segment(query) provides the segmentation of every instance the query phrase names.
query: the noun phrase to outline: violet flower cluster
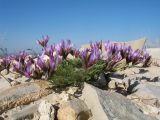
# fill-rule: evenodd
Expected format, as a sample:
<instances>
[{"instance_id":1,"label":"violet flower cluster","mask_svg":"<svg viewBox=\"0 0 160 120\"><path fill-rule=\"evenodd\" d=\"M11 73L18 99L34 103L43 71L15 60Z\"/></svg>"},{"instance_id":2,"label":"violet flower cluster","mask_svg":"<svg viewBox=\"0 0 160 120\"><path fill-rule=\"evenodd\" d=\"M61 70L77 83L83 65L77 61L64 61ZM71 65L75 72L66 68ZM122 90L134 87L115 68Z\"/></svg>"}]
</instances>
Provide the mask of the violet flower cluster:
<instances>
[{"instance_id":1,"label":"violet flower cluster","mask_svg":"<svg viewBox=\"0 0 160 120\"><path fill-rule=\"evenodd\" d=\"M82 61L84 68L86 69L91 66L97 62L101 59L101 53L100 49L102 49L98 46L100 45L96 43L97 44L91 44L93 43L90 44L91 48L87 48L81 51L79 55L79 56Z\"/></svg>"},{"instance_id":2,"label":"violet flower cluster","mask_svg":"<svg viewBox=\"0 0 160 120\"><path fill-rule=\"evenodd\" d=\"M132 46L123 45L119 43L113 43L109 41L107 41L104 45L105 51L102 51L102 41L98 42L94 43L96 44L90 43L90 47L80 51L80 50L75 48L73 44L70 40L64 41L62 41L58 44L56 44L48 45L49 38L47 35L46 37L42 37L42 40L38 40L37 43L42 47L42 51L35 60L32 56L31 56L25 51L20 52L18 55L14 55L6 56L2 59L0 66L0 71L4 70L2 69L7 69L8 72L11 68L16 72L25 76L29 78L40 79L42 79L42 77L45 77L45 79L50 79L54 74L58 65L59 64L64 60L68 60L68 56L69 54L73 56L75 57L73 58L78 58L82 61L84 69L87 69L98 62L100 60L105 60L107 64L106 65L107 70L111 71L114 67L114 65L124 59L126 60L126 64L132 63L132 65L135 65L142 62L143 66L148 66L150 62L149 61L151 60L151 56L148 54L146 50L142 51L138 49L134 51L131 47Z\"/></svg>"},{"instance_id":3,"label":"violet flower cluster","mask_svg":"<svg viewBox=\"0 0 160 120\"><path fill-rule=\"evenodd\" d=\"M127 66L130 62L133 66L134 65L141 63L142 63L144 67L149 65L145 64L150 61L151 61L151 57L147 51L145 49L144 51L146 52L144 52L139 49L134 50L129 46L125 44L124 45L120 43L113 43L109 41L108 41L104 44L105 48L104 57L106 60L108 64L108 69L112 69L117 62L119 62L124 59L126 60L126 64Z\"/></svg>"}]
</instances>

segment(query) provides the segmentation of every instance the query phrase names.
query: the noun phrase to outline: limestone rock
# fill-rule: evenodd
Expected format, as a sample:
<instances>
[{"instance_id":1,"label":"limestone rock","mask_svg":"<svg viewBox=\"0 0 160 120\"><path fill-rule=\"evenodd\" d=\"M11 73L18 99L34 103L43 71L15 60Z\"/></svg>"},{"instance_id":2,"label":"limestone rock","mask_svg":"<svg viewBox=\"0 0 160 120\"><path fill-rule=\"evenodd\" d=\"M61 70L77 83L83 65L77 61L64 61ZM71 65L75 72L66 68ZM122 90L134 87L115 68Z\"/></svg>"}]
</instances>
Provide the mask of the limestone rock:
<instances>
[{"instance_id":1,"label":"limestone rock","mask_svg":"<svg viewBox=\"0 0 160 120\"><path fill-rule=\"evenodd\" d=\"M69 88L66 92L69 94L73 95L78 89L78 87L69 87Z\"/></svg>"},{"instance_id":2,"label":"limestone rock","mask_svg":"<svg viewBox=\"0 0 160 120\"><path fill-rule=\"evenodd\" d=\"M40 81L33 82L17 85L12 87L1 92L0 93L0 114L7 110L15 107L20 105L27 104L34 101L39 99L40 97L45 96L51 93L52 91L50 89L46 89L49 88L49 83L46 81L42 81L42 80Z\"/></svg>"},{"instance_id":3,"label":"limestone rock","mask_svg":"<svg viewBox=\"0 0 160 120\"><path fill-rule=\"evenodd\" d=\"M93 119L98 120L158 120L155 118L151 117L144 114L129 100L120 94L101 90L90 85L86 83L85 82L82 97L82 98L86 103L89 109L91 109L91 111L93 115Z\"/></svg>"},{"instance_id":4,"label":"limestone rock","mask_svg":"<svg viewBox=\"0 0 160 120\"><path fill-rule=\"evenodd\" d=\"M27 119L30 120L35 119L33 120L38 120L40 115L38 112L38 104L32 104L28 105L22 108L23 109L14 110L16 109L12 110L11 110L2 116L9 116L5 119L8 120L23 120Z\"/></svg>"},{"instance_id":5,"label":"limestone rock","mask_svg":"<svg viewBox=\"0 0 160 120\"><path fill-rule=\"evenodd\" d=\"M0 92L1 92L11 87L10 83L5 79L2 77L0 79Z\"/></svg>"},{"instance_id":6,"label":"limestone rock","mask_svg":"<svg viewBox=\"0 0 160 120\"><path fill-rule=\"evenodd\" d=\"M1 70L1 74L3 75L7 75L9 73L5 68L2 72Z\"/></svg>"},{"instance_id":7,"label":"limestone rock","mask_svg":"<svg viewBox=\"0 0 160 120\"><path fill-rule=\"evenodd\" d=\"M54 115L55 111L52 105L46 101L43 100L39 105L38 111L40 115L40 116L39 120L54 120Z\"/></svg>"},{"instance_id":8,"label":"limestone rock","mask_svg":"<svg viewBox=\"0 0 160 120\"><path fill-rule=\"evenodd\" d=\"M15 86L21 84L21 83L15 80L11 82L12 86Z\"/></svg>"},{"instance_id":9,"label":"limestone rock","mask_svg":"<svg viewBox=\"0 0 160 120\"><path fill-rule=\"evenodd\" d=\"M151 56L152 54L152 58L160 59L160 55L159 52L160 54L160 49L158 48L148 48L147 50L150 54Z\"/></svg>"},{"instance_id":10,"label":"limestone rock","mask_svg":"<svg viewBox=\"0 0 160 120\"><path fill-rule=\"evenodd\" d=\"M158 119L160 119L160 113L159 115L160 111L160 108L155 106L149 105L148 104L143 102L144 101L134 96L130 95L126 97L136 104L137 107L142 110L143 113L146 114L156 117Z\"/></svg>"},{"instance_id":11,"label":"limestone rock","mask_svg":"<svg viewBox=\"0 0 160 120\"><path fill-rule=\"evenodd\" d=\"M9 112L8 113L3 115L4 116L9 116L9 117L5 119L9 120L22 120L26 119L33 120L54 120L55 116L54 117L55 111L52 105L53 104L51 104L44 100L40 100L42 101L38 104L33 104L27 105L21 109L17 110L13 110Z\"/></svg>"},{"instance_id":12,"label":"limestone rock","mask_svg":"<svg viewBox=\"0 0 160 120\"><path fill-rule=\"evenodd\" d=\"M91 116L90 110L88 109L86 105L82 100L78 99L74 99L67 102L63 102L60 106L60 109L58 111L58 120L88 120Z\"/></svg>"},{"instance_id":13,"label":"limestone rock","mask_svg":"<svg viewBox=\"0 0 160 120\"><path fill-rule=\"evenodd\" d=\"M41 98L39 101L42 100L44 100L54 105L57 104L59 104L61 100L61 99L58 93L53 92L53 93L50 94L46 96Z\"/></svg>"},{"instance_id":14,"label":"limestone rock","mask_svg":"<svg viewBox=\"0 0 160 120\"><path fill-rule=\"evenodd\" d=\"M145 83L147 84L141 84L137 85L134 89L138 90L130 96L132 96L136 97L142 101L142 102L147 104L148 105L157 106L155 107L160 107L160 86L153 85L149 83Z\"/></svg>"},{"instance_id":15,"label":"limestone rock","mask_svg":"<svg viewBox=\"0 0 160 120\"><path fill-rule=\"evenodd\" d=\"M147 114L157 117L157 119L160 119L160 93L159 95L160 91L160 86L156 84L158 82L148 82L141 84L137 85L134 89L136 89L138 90L134 93L128 96L127 97L132 101L146 114Z\"/></svg>"},{"instance_id":16,"label":"limestone rock","mask_svg":"<svg viewBox=\"0 0 160 120\"><path fill-rule=\"evenodd\" d=\"M125 82L120 79L110 79L112 80L108 83L108 87L111 89L126 89L126 87Z\"/></svg>"},{"instance_id":17,"label":"limestone rock","mask_svg":"<svg viewBox=\"0 0 160 120\"><path fill-rule=\"evenodd\" d=\"M111 89L116 89L116 81L112 80L108 83L108 88Z\"/></svg>"}]
</instances>

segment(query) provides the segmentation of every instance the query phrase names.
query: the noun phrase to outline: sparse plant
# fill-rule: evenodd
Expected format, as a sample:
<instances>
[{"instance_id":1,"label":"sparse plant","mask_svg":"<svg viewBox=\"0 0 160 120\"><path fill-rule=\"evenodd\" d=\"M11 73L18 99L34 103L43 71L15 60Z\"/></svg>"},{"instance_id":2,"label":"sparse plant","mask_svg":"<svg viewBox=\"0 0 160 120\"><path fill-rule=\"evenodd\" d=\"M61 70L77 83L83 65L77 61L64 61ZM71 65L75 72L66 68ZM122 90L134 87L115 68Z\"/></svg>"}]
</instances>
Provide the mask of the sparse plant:
<instances>
[{"instance_id":1,"label":"sparse plant","mask_svg":"<svg viewBox=\"0 0 160 120\"><path fill-rule=\"evenodd\" d=\"M0 66L0 71L5 69L9 72L11 68L16 72L29 78L38 79L44 79L48 80L56 86L63 87L70 85L78 85L82 82L87 82L91 84L97 85L98 79L101 73L118 71L119 70L123 70L127 68L129 64L134 65L141 63L143 67L148 67L151 63L151 57L146 51L142 51L138 49L134 51L131 47L126 45L122 46L122 44L118 43L113 43L108 40L105 44L105 51L102 51L102 41L94 43L96 44L91 43L89 48L82 50L76 49L71 41L69 40L66 42L62 41L58 44L53 44L49 46L48 44L49 38L48 36L42 38L42 40L38 40L38 44L42 47L42 51L36 58L30 55L25 51L20 52L18 55L8 55L2 58ZM67 58L69 54L74 55L74 60Z\"/></svg>"}]
</instances>

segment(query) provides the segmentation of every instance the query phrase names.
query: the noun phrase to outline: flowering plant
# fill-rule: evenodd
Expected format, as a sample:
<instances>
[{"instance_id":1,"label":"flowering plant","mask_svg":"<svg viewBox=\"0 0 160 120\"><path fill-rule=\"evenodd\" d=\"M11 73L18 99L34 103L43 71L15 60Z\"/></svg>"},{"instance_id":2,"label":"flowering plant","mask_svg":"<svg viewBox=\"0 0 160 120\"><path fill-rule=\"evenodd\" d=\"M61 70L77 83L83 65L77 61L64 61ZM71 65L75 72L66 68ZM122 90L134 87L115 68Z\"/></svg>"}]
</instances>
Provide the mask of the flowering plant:
<instances>
[{"instance_id":1,"label":"flowering plant","mask_svg":"<svg viewBox=\"0 0 160 120\"><path fill-rule=\"evenodd\" d=\"M35 59L31 56L25 51L20 52L18 55L11 55L3 57L0 66L0 71L4 70L5 68L9 72L10 68L11 68L16 72L21 74L29 78L38 79L42 79L43 77L48 80L52 79L53 77L55 80L55 76L59 76L61 79L60 75L67 75L68 79L63 78L66 82L62 81L61 82L64 84L71 84L76 82L72 79L73 81L68 80L69 79L72 78L68 76L75 76L73 77L80 76L76 79L78 80L83 79L82 81L92 81L93 83L92 79L96 79L97 80L100 73L105 72L111 71L122 70L126 68L129 64L135 65L141 63L143 67L148 67L151 63L151 57L146 50L142 51L138 49L134 50L130 47L132 46L124 45L123 45L119 43L113 43L109 41L105 42L104 46L105 50L103 52L102 47L102 42L90 43L90 48L88 48L81 50L75 48L73 44L70 40L64 41L62 41L58 44L56 44L48 45L49 38L47 35L46 37L42 37L42 40L37 40L38 44L42 47L42 52ZM75 59L74 58L72 62L68 57L70 53ZM82 73L83 74L78 75L81 71ZM72 71L69 74L68 71ZM59 84L60 83L56 81L56 83L58 83ZM61 72L65 72L64 74ZM64 70L61 69L66 69Z\"/></svg>"},{"instance_id":2,"label":"flowering plant","mask_svg":"<svg viewBox=\"0 0 160 120\"><path fill-rule=\"evenodd\" d=\"M101 54L100 49L101 49L97 43L96 44L92 44L91 42L91 48L90 49L88 48L85 49L80 52L79 56L81 59L83 63L84 68L86 69L91 66L97 62L101 59Z\"/></svg>"}]
</instances>

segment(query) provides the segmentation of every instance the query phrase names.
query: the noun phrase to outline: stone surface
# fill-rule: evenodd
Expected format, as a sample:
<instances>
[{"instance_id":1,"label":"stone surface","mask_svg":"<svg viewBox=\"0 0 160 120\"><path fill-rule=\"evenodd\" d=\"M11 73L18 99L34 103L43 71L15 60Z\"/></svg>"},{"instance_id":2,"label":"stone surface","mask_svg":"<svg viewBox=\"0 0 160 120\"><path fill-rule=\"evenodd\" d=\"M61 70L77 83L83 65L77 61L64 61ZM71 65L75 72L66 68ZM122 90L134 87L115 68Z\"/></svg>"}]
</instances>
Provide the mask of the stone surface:
<instances>
[{"instance_id":1,"label":"stone surface","mask_svg":"<svg viewBox=\"0 0 160 120\"><path fill-rule=\"evenodd\" d=\"M87 120L91 117L91 113L87 106L86 105L82 100L78 99L74 98L76 99L71 100L67 102L63 102L60 106L60 110L59 108L58 113L57 117L58 115L58 120Z\"/></svg>"},{"instance_id":2,"label":"stone surface","mask_svg":"<svg viewBox=\"0 0 160 120\"><path fill-rule=\"evenodd\" d=\"M0 92L1 92L11 87L10 83L5 79L2 77L0 79Z\"/></svg>"},{"instance_id":3,"label":"stone surface","mask_svg":"<svg viewBox=\"0 0 160 120\"><path fill-rule=\"evenodd\" d=\"M3 75L7 75L9 73L5 68L2 72L1 70L1 74Z\"/></svg>"},{"instance_id":4,"label":"stone surface","mask_svg":"<svg viewBox=\"0 0 160 120\"><path fill-rule=\"evenodd\" d=\"M150 63L154 66L156 66L160 67L160 57L159 59L155 58L152 58L152 63Z\"/></svg>"},{"instance_id":5,"label":"stone surface","mask_svg":"<svg viewBox=\"0 0 160 120\"><path fill-rule=\"evenodd\" d=\"M135 97L137 96L134 96L130 95L126 97L136 104L139 109L141 109L144 114L146 114L156 117L158 119L160 119L160 113L159 115L160 111L160 107L152 106L153 105L148 105L148 104L143 102L143 100L140 100L142 99Z\"/></svg>"},{"instance_id":6,"label":"stone surface","mask_svg":"<svg viewBox=\"0 0 160 120\"><path fill-rule=\"evenodd\" d=\"M14 86L1 92L0 93L0 114L7 110L15 107L20 105L27 104L36 100L51 93L52 92L51 89L46 89L49 88L49 83L46 81L42 81L42 80L40 81L33 82L17 85L18 86Z\"/></svg>"},{"instance_id":7,"label":"stone surface","mask_svg":"<svg viewBox=\"0 0 160 120\"><path fill-rule=\"evenodd\" d=\"M108 88L111 89L116 89L116 81L115 80L111 80L108 84Z\"/></svg>"},{"instance_id":8,"label":"stone surface","mask_svg":"<svg viewBox=\"0 0 160 120\"><path fill-rule=\"evenodd\" d=\"M55 111L52 105L46 101L43 100L39 105L38 110L38 111L40 115L39 120L54 120L54 117Z\"/></svg>"},{"instance_id":9,"label":"stone surface","mask_svg":"<svg viewBox=\"0 0 160 120\"><path fill-rule=\"evenodd\" d=\"M132 94L128 96L127 97L129 98L139 106L139 107L144 113L149 114L155 116L159 119L160 117L160 93L159 95L160 91L160 86L156 86L158 85L152 83L152 84L148 82L145 82L147 83L137 85L134 89L137 89L135 90L137 91Z\"/></svg>"},{"instance_id":10,"label":"stone surface","mask_svg":"<svg viewBox=\"0 0 160 120\"><path fill-rule=\"evenodd\" d=\"M85 83L83 91L82 98L86 103L89 109L91 109L91 111L93 115L93 119L98 120L157 120L157 119L144 114L131 102L123 96L121 94L105 91L101 90L90 85L86 83Z\"/></svg>"},{"instance_id":11,"label":"stone surface","mask_svg":"<svg viewBox=\"0 0 160 120\"><path fill-rule=\"evenodd\" d=\"M19 82L15 80L11 82L12 86L15 86L21 84L21 82Z\"/></svg>"},{"instance_id":12,"label":"stone surface","mask_svg":"<svg viewBox=\"0 0 160 120\"><path fill-rule=\"evenodd\" d=\"M158 86L148 83L143 83L145 84L140 84L135 87L134 89L138 90L134 93L131 95L138 96L136 97L141 98L145 100L146 98L146 100L149 99L153 99L160 100L160 86ZM148 101L147 103L149 104Z\"/></svg>"},{"instance_id":13,"label":"stone surface","mask_svg":"<svg viewBox=\"0 0 160 120\"><path fill-rule=\"evenodd\" d=\"M125 86L126 88L125 82L120 79L111 79L111 80L108 84L108 88L111 89L126 89Z\"/></svg>"},{"instance_id":14,"label":"stone surface","mask_svg":"<svg viewBox=\"0 0 160 120\"><path fill-rule=\"evenodd\" d=\"M128 78L125 79L135 79L135 77L138 81L139 80L145 79L150 82L155 82L160 81L160 67L152 66L151 67L143 68L137 68L135 67L130 69L126 69L126 70L122 72L125 73ZM129 73L126 71L130 71L131 70L135 73L131 75L130 74L126 74Z\"/></svg>"},{"instance_id":15,"label":"stone surface","mask_svg":"<svg viewBox=\"0 0 160 120\"><path fill-rule=\"evenodd\" d=\"M52 104L51 104L44 100L41 100L41 102L37 104L33 104L27 105L26 106L21 108L22 109L17 109L11 110L5 114L2 115L5 116L9 116L4 119L8 120L27 120L25 119L30 120L54 120L55 116L55 111Z\"/></svg>"},{"instance_id":16,"label":"stone surface","mask_svg":"<svg viewBox=\"0 0 160 120\"><path fill-rule=\"evenodd\" d=\"M16 110L12 110L3 115L4 116L9 116L5 119L10 120L25 120L26 119L33 120L31 119L38 120L40 115L39 116L38 109L38 104L30 104L32 105L28 105L26 106L21 109Z\"/></svg>"},{"instance_id":17,"label":"stone surface","mask_svg":"<svg viewBox=\"0 0 160 120\"><path fill-rule=\"evenodd\" d=\"M127 70L117 72L111 75L111 78L118 79L119 79L124 82L127 89L127 97L138 106L138 108L142 110L143 112L143 113L151 115L157 117L157 119L160 119L160 80L160 67L155 66L151 66L146 68L134 67L126 69ZM107 84L110 86L115 89L114 86L115 85L115 81L111 81L112 84ZM120 81L116 81L116 82L121 83Z\"/></svg>"},{"instance_id":18,"label":"stone surface","mask_svg":"<svg viewBox=\"0 0 160 120\"><path fill-rule=\"evenodd\" d=\"M155 58L160 59L160 53L159 55L160 51L160 48L148 48L147 50L150 54L150 56L151 54L153 58Z\"/></svg>"},{"instance_id":19,"label":"stone surface","mask_svg":"<svg viewBox=\"0 0 160 120\"><path fill-rule=\"evenodd\" d=\"M159 86L160 86L160 67L155 66L151 66L151 67L144 68L136 67L129 68L123 71L119 71L115 73L110 73L110 77L112 81L108 84L109 86L109 88L116 88L116 86L119 86L119 85L123 87L124 84L125 89L130 93L135 92L132 90L136 90L132 88L136 87L138 84L142 84L146 82L150 82L150 84L155 84ZM115 83L116 85L115 87L114 85Z\"/></svg>"}]
</instances>

